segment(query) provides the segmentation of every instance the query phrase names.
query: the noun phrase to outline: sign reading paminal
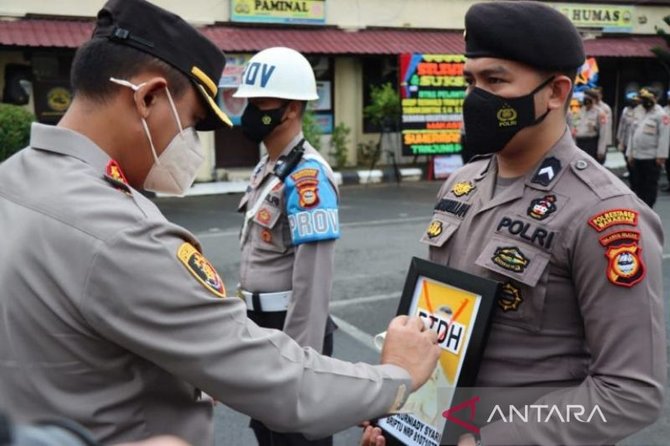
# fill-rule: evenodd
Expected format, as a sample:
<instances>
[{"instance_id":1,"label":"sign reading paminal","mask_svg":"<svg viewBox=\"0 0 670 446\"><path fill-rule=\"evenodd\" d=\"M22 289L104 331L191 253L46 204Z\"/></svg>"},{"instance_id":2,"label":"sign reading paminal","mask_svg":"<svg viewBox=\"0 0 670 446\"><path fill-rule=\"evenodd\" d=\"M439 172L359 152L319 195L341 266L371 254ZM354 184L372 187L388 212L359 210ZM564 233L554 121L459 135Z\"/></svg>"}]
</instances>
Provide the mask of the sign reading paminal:
<instances>
[{"instance_id":1,"label":"sign reading paminal","mask_svg":"<svg viewBox=\"0 0 670 446\"><path fill-rule=\"evenodd\" d=\"M325 24L325 0L231 0L231 21L242 22L279 23L314 24Z\"/></svg>"}]
</instances>

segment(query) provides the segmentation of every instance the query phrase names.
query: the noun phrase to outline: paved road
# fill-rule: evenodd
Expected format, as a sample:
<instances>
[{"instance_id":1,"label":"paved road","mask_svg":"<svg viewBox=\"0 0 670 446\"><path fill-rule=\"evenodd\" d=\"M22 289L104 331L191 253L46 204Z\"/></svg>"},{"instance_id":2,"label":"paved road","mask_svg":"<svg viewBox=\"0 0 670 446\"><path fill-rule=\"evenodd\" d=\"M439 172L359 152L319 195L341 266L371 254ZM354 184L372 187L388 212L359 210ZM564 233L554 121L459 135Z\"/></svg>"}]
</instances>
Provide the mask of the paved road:
<instances>
[{"instance_id":1,"label":"paved road","mask_svg":"<svg viewBox=\"0 0 670 446\"><path fill-rule=\"evenodd\" d=\"M336 273L332 306L332 312L340 326L335 338L335 356L347 360L373 362L378 361L378 354L372 349L372 335L384 330L389 320L395 313L411 256L425 256L426 250L418 241L429 220L436 193L440 186L438 182L403 183L400 187L393 184L343 187L341 208L342 236L336 251ZM157 203L169 219L184 226L197 235L203 244L207 256L224 278L228 290L235 290L239 263L239 250L237 235L243 217L234 211L241 195L218 195L172 199L158 199ZM253 435L246 426L248 418L224 407L218 407L216 414L216 444L220 446L254 445ZM629 445L668 445L670 436L670 409L667 403L665 413L658 423L621 444ZM335 436L335 446L356 445L361 430L353 428ZM664 221L667 233L670 220L670 194L661 194L656 209ZM669 260L664 260L665 290L670 289ZM665 253L670 253L666 243Z\"/></svg>"}]
</instances>

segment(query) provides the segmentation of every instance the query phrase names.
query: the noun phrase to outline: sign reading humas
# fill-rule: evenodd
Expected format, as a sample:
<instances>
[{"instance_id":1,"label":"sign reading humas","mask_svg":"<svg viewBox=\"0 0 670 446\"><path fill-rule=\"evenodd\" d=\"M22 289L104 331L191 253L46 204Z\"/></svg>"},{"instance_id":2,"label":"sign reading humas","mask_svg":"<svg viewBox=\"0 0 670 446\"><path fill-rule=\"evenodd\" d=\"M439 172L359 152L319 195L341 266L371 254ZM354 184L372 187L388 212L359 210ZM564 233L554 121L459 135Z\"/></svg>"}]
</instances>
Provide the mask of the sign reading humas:
<instances>
[{"instance_id":1,"label":"sign reading humas","mask_svg":"<svg viewBox=\"0 0 670 446\"><path fill-rule=\"evenodd\" d=\"M434 55L413 53L415 54L400 54L400 63L402 114L402 145L403 155L424 155L455 154L461 152L460 135L462 124L462 111L466 85L463 75L463 67L465 60L464 55Z\"/></svg>"},{"instance_id":2,"label":"sign reading humas","mask_svg":"<svg viewBox=\"0 0 670 446\"><path fill-rule=\"evenodd\" d=\"M569 18L574 25L579 28L598 28L604 31L619 32L628 32L632 31L633 12L635 8L628 6L602 5L596 4L592 5L578 4L556 4L553 6Z\"/></svg>"},{"instance_id":3,"label":"sign reading humas","mask_svg":"<svg viewBox=\"0 0 670 446\"><path fill-rule=\"evenodd\" d=\"M325 0L231 0L231 21L244 22L279 23L318 24L325 24Z\"/></svg>"}]
</instances>

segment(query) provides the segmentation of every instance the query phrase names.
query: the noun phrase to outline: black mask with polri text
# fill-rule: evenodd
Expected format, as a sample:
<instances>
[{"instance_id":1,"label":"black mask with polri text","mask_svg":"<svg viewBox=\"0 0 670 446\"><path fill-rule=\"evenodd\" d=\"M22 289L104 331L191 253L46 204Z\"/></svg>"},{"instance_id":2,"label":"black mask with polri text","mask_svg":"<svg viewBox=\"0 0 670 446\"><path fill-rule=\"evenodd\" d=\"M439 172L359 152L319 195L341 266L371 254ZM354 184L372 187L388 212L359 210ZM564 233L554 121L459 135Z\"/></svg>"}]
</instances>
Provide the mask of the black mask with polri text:
<instances>
[{"instance_id":1,"label":"black mask with polri text","mask_svg":"<svg viewBox=\"0 0 670 446\"><path fill-rule=\"evenodd\" d=\"M466 137L464 143L464 149L475 154L486 154L500 152L521 129L538 124L544 120L550 110L546 111L543 115L536 119L535 114L534 95L550 83L555 77L550 77L527 95L511 98L502 97L476 87L471 90L465 98L463 106L463 115Z\"/></svg>"}]
</instances>

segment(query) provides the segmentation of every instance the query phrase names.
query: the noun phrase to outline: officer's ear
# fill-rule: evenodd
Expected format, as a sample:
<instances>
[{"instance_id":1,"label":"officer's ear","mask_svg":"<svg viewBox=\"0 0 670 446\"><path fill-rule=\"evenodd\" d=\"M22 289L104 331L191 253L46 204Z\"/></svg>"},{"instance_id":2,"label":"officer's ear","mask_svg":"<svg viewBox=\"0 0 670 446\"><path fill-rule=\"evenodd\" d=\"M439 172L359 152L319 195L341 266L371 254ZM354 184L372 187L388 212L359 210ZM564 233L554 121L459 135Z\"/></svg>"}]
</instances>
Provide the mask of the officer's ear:
<instances>
[{"instance_id":1,"label":"officer's ear","mask_svg":"<svg viewBox=\"0 0 670 446\"><path fill-rule=\"evenodd\" d=\"M134 92L134 99L135 105L139 113L143 118L147 119L157 102L157 96L163 92L164 92L167 85L167 81L164 77L156 76L151 78L141 79L134 79L131 81L140 87Z\"/></svg>"},{"instance_id":2,"label":"officer's ear","mask_svg":"<svg viewBox=\"0 0 670 446\"><path fill-rule=\"evenodd\" d=\"M301 119L304 109L303 103L299 101L290 101L286 107L285 116L284 114L286 120Z\"/></svg>"},{"instance_id":3,"label":"officer's ear","mask_svg":"<svg viewBox=\"0 0 670 446\"><path fill-rule=\"evenodd\" d=\"M566 103L572 95L573 83L571 78L562 74L557 74L551 82L549 86L550 94L547 106L550 110L559 109L564 107Z\"/></svg>"}]
</instances>

